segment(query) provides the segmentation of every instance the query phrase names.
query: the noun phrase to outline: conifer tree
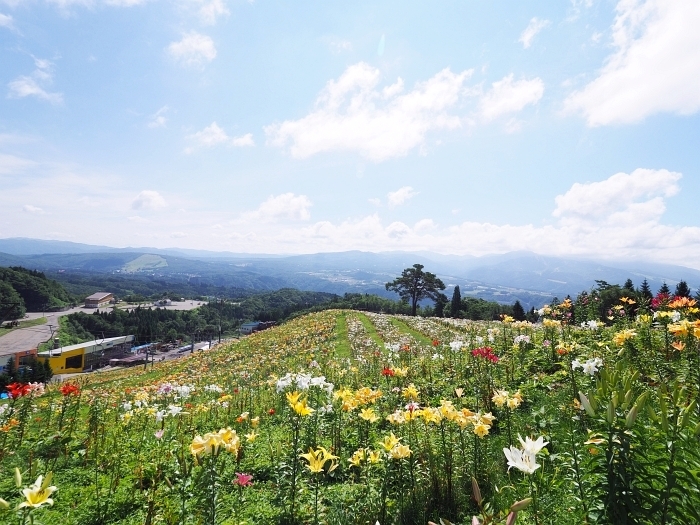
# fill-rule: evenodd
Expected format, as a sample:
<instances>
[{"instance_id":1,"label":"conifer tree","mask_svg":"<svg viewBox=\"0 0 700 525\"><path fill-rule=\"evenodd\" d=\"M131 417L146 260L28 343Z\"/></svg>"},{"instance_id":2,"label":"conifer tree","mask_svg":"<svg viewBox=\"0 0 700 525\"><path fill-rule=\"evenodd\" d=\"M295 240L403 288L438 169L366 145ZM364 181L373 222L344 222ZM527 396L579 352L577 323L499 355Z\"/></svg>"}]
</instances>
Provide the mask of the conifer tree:
<instances>
[{"instance_id":1,"label":"conifer tree","mask_svg":"<svg viewBox=\"0 0 700 525\"><path fill-rule=\"evenodd\" d=\"M653 295L651 291L650 287L646 278L643 281L641 286L639 290L639 294L645 299L649 300L652 299Z\"/></svg>"},{"instance_id":2,"label":"conifer tree","mask_svg":"<svg viewBox=\"0 0 700 525\"><path fill-rule=\"evenodd\" d=\"M690 297L691 291L687 283L683 280L681 280L676 286L674 295L680 297Z\"/></svg>"},{"instance_id":3,"label":"conifer tree","mask_svg":"<svg viewBox=\"0 0 700 525\"><path fill-rule=\"evenodd\" d=\"M634 285L631 279L628 278L625 282L622 289L628 293L633 294L635 291Z\"/></svg>"},{"instance_id":4,"label":"conifer tree","mask_svg":"<svg viewBox=\"0 0 700 525\"><path fill-rule=\"evenodd\" d=\"M519 301L520 300L516 300L513 306L513 318L518 321L524 321L526 317L524 309Z\"/></svg>"},{"instance_id":5,"label":"conifer tree","mask_svg":"<svg viewBox=\"0 0 700 525\"><path fill-rule=\"evenodd\" d=\"M451 301L450 315L454 318L460 317L461 299L461 294L459 286L455 286L455 287Z\"/></svg>"},{"instance_id":6,"label":"conifer tree","mask_svg":"<svg viewBox=\"0 0 700 525\"><path fill-rule=\"evenodd\" d=\"M666 282L664 281L661 287L658 291L658 294L665 294L670 295L670 290Z\"/></svg>"}]
</instances>

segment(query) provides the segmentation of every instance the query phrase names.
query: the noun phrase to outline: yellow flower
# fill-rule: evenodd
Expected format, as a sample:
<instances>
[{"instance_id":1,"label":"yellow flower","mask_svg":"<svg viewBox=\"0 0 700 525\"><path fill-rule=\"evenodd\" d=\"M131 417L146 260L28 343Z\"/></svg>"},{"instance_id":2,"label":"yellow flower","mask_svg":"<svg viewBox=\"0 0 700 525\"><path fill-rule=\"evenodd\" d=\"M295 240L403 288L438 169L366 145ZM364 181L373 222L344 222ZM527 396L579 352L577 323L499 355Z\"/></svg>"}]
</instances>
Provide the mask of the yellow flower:
<instances>
[{"instance_id":1,"label":"yellow flower","mask_svg":"<svg viewBox=\"0 0 700 525\"><path fill-rule=\"evenodd\" d=\"M368 459L371 464L375 464L380 462L381 460L381 454L379 450L373 450L375 451L370 451L368 455Z\"/></svg>"},{"instance_id":2,"label":"yellow flower","mask_svg":"<svg viewBox=\"0 0 700 525\"><path fill-rule=\"evenodd\" d=\"M316 451L310 448L308 453L299 455L309 462L308 469L313 473L319 473L324 471L325 462L331 461L331 465L328 471L329 473L336 468L337 464L335 461L338 457L331 454L323 447L319 447Z\"/></svg>"},{"instance_id":3,"label":"yellow flower","mask_svg":"<svg viewBox=\"0 0 700 525\"><path fill-rule=\"evenodd\" d=\"M351 463L351 466L359 467L366 457L366 454L365 449L357 449L359 450L355 451L348 461Z\"/></svg>"},{"instance_id":4,"label":"yellow flower","mask_svg":"<svg viewBox=\"0 0 700 525\"><path fill-rule=\"evenodd\" d=\"M292 405L293 410L299 415L303 417L312 414L315 410L309 407L308 408L306 397L300 401L297 402Z\"/></svg>"},{"instance_id":5,"label":"yellow flower","mask_svg":"<svg viewBox=\"0 0 700 525\"><path fill-rule=\"evenodd\" d=\"M360 418L371 423L377 422L379 418L376 414L372 408L369 408L361 410L360 415L359 413Z\"/></svg>"},{"instance_id":6,"label":"yellow flower","mask_svg":"<svg viewBox=\"0 0 700 525\"><path fill-rule=\"evenodd\" d=\"M418 390L412 382L410 385L404 388L403 388L402 392L403 396L407 399L417 400L418 398L419 392Z\"/></svg>"},{"instance_id":7,"label":"yellow flower","mask_svg":"<svg viewBox=\"0 0 700 525\"><path fill-rule=\"evenodd\" d=\"M250 433L245 435L246 439L246 443L247 442L251 443L255 441L255 439L260 435L255 432L254 431Z\"/></svg>"},{"instance_id":8,"label":"yellow flower","mask_svg":"<svg viewBox=\"0 0 700 525\"><path fill-rule=\"evenodd\" d=\"M497 407L503 407L507 403L508 399L508 392L505 390L496 390L493 396L492 395L492 400Z\"/></svg>"},{"instance_id":9,"label":"yellow flower","mask_svg":"<svg viewBox=\"0 0 700 525\"><path fill-rule=\"evenodd\" d=\"M397 438L392 432L390 435L385 437L383 441L379 443L387 452L391 451L395 446L399 444L401 438Z\"/></svg>"},{"instance_id":10,"label":"yellow flower","mask_svg":"<svg viewBox=\"0 0 700 525\"><path fill-rule=\"evenodd\" d=\"M474 426L474 433L481 438L485 437L489 432L489 430L490 426L485 424L482 422L477 422Z\"/></svg>"},{"instance_id":11,"label":"yellow flower","mask_svg":"<svg viewBox=\"0 0 700 525\"><path fill-rule=\"evenodd\" d=\"M677 323L671 324L668 328L669 332L675 336L680 337L684 337L688 336L693 327L693 323L686 319L682 319Z\"/></svg>"},{"instance_id":12,"label":"yellow flower","mask_svg":"<svg viewBox=\"0 0 700 525\"><path fill-rule=\"evenodd\" d=\"M400 377L406 377L408 374L408 368L395 367L393 370L395 374L395 376Z\"/></svg>"},{"instance_id":13,"label":"yellow flower","mask_svg":"<svg viewBox=\"0 0 700 525\"><path fill-rule=\"evenodd\" d=\"M613 337L613 341L616 345L621 346L627 341L631 339L637 335L635 331L631 329L625 329L616 333Z\"/></svg>"},{"instance_id":14,"label":"yellow flower","mask_svg":"<svg viewBox=\"0 0 700 525\"><path fill-rule=\"evenodd\" d=\"M292 408L298 401L301 396L301 393L296 391L292 392L288 392L286 395L286 398Z\"/></svg>"},{"instance_id":15,"label":"yellow flower","mask_svg":"<svg viewBox=\"0 0 700 525\"><path fill-rule=\"evenodd\" d=\"M253 428L257 428L259 424L260 420L260 416L253 418L250 421L251 425Z\"/></svg>"},{"instance_id":16,"label":"yellow flower","mask_svg":"<svg viewBox=\"0 0 700 525\"><path fill-rule=\"evenodd\" d=\"M23 489L21 493L25 496L25 501L19 504L17 508L21 508L30 507L35 508L40 507L45 504L49 505L53 505L53 500L50 496L56 491L59 490L54 486L49 486L52 478L52 473L48 472L45 480L42 475L38 477L34 484Z\"/></svg>"},{"instance_id":17,"label":"yellow flower","mask_svg":"<svg viewBox=\"0 0 700 525\"><path fill-rule=\"evenodd\" d=\"M391 449L389 453L392 459L401 459L409 457L411 454L411 449L406 445L402 445L398 444Z\"/></svg>"}]
</instances>

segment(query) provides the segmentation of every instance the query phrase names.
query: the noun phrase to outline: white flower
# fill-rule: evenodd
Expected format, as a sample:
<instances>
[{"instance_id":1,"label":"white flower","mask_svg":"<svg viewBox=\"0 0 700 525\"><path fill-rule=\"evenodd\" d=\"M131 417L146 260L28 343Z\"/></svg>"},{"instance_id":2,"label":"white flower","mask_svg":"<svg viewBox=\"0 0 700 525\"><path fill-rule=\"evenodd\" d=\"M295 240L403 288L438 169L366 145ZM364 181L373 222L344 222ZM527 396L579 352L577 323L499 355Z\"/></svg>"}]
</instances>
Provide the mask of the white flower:
<instances>
[{"instance_id":1,"label":"white flower","mask_svg":"<svg viewBox=\"0 0 700 525\"><path fill-rule=\"evenodd\" d=\"M530 336L523 334L514 337L514 344L525 343L530 343Z\"/></svg>"},{"instance_id":2,"label":"white flower","mask_svg":"<svg viewBox=\"0 0 700 525\"><path fill-rule=\"evenodd\" d=\"M182 407L174 405L169 405L168 410L168 414L169 412L170 416L174 417L178 415L183 411Z\"/></svg>"},{"instance_id":3,"label":"white flower","mask_svg":"<svg viewBox=\"0 0 700 525\"><path fill-rule=\"evenodd\" d=\"M451 350L454 352L458 352L461 348L463 346L463 342L461 341L453 341L449 343Z\"/></svg>"},{"instance_id":4,"label":"white flower","mask_svg":"<svg viewBox=\"0 0 700 525\"><path fill-rule=\"evenodd\" d=\"M317 376L319 377L314 377L309 380L309 386L314 386L318 387L323 388L325 384L325 377L323 376Z\"/></svg>"},{"instance_id":5,"label":"white flower","mask_svg":"<svg viewBox=\"0 0 700 525\"><path fill-rule=\"evenodd\" d=\"M597 321L593 320L588 320L590 321L585 321L581 323L581 327L585 329L593 330L597 330L599 328L599 324Z\"/></svg>"},{"instance_id":6,"label":"white flower","mask_svg":"<svg viewBox=\"0 0 700 525\"><path fill-rule=\"evenodd\" d=\"M538 437L538 439L534 441L528 436L524 441L520 435L518 437L521 444L522 448L525 453L529 453L535 455L539 453L548 443L543 441L543 436Z\"/></svg>"},{"instance_id":7,"label":"white flower","mask_svg":"<svg viewBox=\"0 0 700 525\"><path fill-rule=\"evenodd\" d=\"M132 410L132 404L129 402L125 402L122 406L123 410L127 412Z\"/></svg>"},{"instance_id":8,"label":"white flower","mask_svg":"<svg viewBox=\"0 0 700 525\"><path fill-rule=\"evenodd\" d=\"M438 353L436 353L432 355L432 360L437 360L444 359L444 357Z\"/></svg>"},{"instance_id":9,"label":"white flower","mask_svg":"<svg viewBox=\"0 0 700 525\"><path fill-rule=\"evenodd\" d=\"M224 390L222 388L215 384L211 384L206 386L205 385L204 390L206 391L220 393Z\"/></svg>"},{"instance_id":10,"label":"white flower","mask_svg":"<svg viewBox=\"0 0 700 525\"><path fill-rule=\"evenodd\" d=\"M584 366L577 360L579 359L574 359L571 364L572 370L576 370L578 368Z\"/></svg>"},{"instance_id":11,"label":"white flower","mask_svg":"<svg viewBox=\"0 0 700 525\"><path fill-rule=\"evenodd\" d=\"M515 447L511 446L510 448L503 448L504 455L506 456L507 462L510 468L514 467L528 474L533 474L540 465L536 463L536 458L534 454L525 453L525 452Z\"/></svg>"},{"instance_id":12,"label":"white flower","mask_svg":"<svg viewBox=\"0 0 700 525\"><path fill-rule=\"evenodd\" d=\"M278 379L276 385L277 393L279 393L291 385L294 379L294 375L288 372L284 377Z\"/></svg>"},{"instance_id":13,"label":"white flower","mask_svg":"<svg viewBox=\"0 0 700 525\"><path fill-rule=\"evenodd\" d=\"M678 322L680 320L681 316L680 312L678 311L673 311L671 316L671 320L674 322Z\"/></svg>"},{"instance_id":14,"label":"white flower","mask_svg":"<svg viewBox=\"0 0 700 525\"><path fill-rule=\"evenodd\" d=\"M301 390L306 390L310 387L311 376L307 374L300 373L296 375L296 386Z\"/></svg>"},{"instance_id":15,"label":"white flower","mask_svg":"<svg viewBox=\"0 0 700 525\"><path fill-rule=\"evenodd\" d=\"M598 372L598 367L602 366L602 360L599 358L594 358L586 361L582 366L582 371L587 374L592 376Z\"/></svg>"},{"instance_id":16,"label":"white flower","mask_svg":"<svg viewBox=\"0 0 700 525\"><path fill-rule=\"evenodd\" d=\"M549 442L544 442L542 436L533 441L529 436L524 441L520 435L518 437L522 447L522 450L513 446L503 449L504 454L508 462L509 468L514 467L528 474L534 473L540 466L536 461L536 456Z\"/></svg>"},{"instance_id":17,"label":"white flower","mask_svg":"<svg viewBox=\"0 0 700 525\"><path fill-rule=\"evenodd\" d=\"M167 413L167 412L163 410L159 410L161 411L156 412L155 416L156 422L161 422L164 418Z\"/></svg>"}]
</instances>

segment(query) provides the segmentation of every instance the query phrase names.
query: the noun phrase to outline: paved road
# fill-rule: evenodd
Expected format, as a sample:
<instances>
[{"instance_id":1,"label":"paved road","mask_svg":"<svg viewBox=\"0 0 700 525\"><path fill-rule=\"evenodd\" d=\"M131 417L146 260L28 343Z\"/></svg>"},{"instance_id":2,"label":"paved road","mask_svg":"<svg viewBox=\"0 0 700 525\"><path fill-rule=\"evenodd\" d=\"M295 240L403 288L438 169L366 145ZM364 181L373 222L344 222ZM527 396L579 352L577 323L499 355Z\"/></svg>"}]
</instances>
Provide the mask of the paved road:
<instances>
[{"instance_id":1,"label":"paved road","mask_svg":"<svg viewBox=\"0 0 700 525\"><path fill-rule=\"evenodd\" d=\"M48 318L46 324L24 328L16 329L0 337L0 364L2 364L2 356L36 348L38 344L48 341L51 337L52 333L51 327L56 330L58 326L58 318L62 316L77 312L93 313L96 309L80 307L78 307L62 312L52 312L48 313L34 312L26 314L28 319L35 319L44 316ZM173 304L163 308L177 310L189 310L197 307L204 303L196 301L185 301L183 302L173 302ZM110 311L112 307L102 308L99 311Z\"/></svg>"}]
</instances>

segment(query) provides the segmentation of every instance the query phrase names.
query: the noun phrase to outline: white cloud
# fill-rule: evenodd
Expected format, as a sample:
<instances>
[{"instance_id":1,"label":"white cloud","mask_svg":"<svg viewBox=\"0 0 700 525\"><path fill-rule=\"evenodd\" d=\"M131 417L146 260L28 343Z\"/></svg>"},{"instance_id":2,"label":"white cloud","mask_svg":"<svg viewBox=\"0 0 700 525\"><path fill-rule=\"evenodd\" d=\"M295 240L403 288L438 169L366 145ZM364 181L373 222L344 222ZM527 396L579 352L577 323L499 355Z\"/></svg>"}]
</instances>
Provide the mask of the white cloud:
<instances>
[{"instance_id":1,"label":"white cloud","mask_svg":"<svg viewBox=\"0 0 700 525\"><path fill-rule=\"evenodd\" d=\"M541 20L534 16L530 21L528 26L521 34L519 40L523 45L525 49L529 48L535 36L543 29L550 25L550 20Z\"/></svg>"},{"instance_id":2,"label":"white cloud","mask_svg":"<svg viewBox=\"0 0 700 525\"><path fill-rule=\"evenodd\" d=\"M553 213L554 217L560 217L564 221L595 223L603 221L618 221L624 217L630 217L635 222L657 221L665 211L664 199L677 194L679 190L677 183L681 179L681 174L664 170L638 169L630 174L618 173L603 181L583 184L575 183L567 193L557 196L555 200L557 206Z\"/></svg>"},{"instance_id":3,"label":"white cloud","mask_svg":"<svg viewBox=\"0 0 700 525\"><path fill-rule=\"evenodd\" d=\"M289 146L290 154L296 158L306 158L319 153L335 151L352 151L376 162L406 155L413 149L424 145L426 134L434 130L459 128L461 124L460 118L450 112L465 94L464 82L472 75L473 69L456 74L446 68L424 82L418 82L411 91L401 95L403 84L401 79L387 89L379 90L380 70L361 62L351 66L336 80L330 80L317 98L315 109L303 118L270 125L265 128L269 143L279 147Z\"/></svg>"},{"instance_id":4,"label":"white cloud","mask_svg":"<svg viewBox=\"0 0 700 525\"><path fill-rule=\"evenodd\" d=\"M198 132L187 137L197 145L195 146L210 148L222 144L237 147L251 147L255 145L251 132L247 134L237 137L229 137L226 133L216 122L212 122L212 124ZM189 147L185 149L186 154L194 152L195 147Z\"/></svg>"},{"instance_id":5,"label":"white cloud","mask_svg":"<svg viewBox=\"0 0 700 525\"><path fill-rule=\"evenodd\" d=\"M23 207L23 211L27 213L34 214L43 214L45 213L43 209L39 207L27 204L26 203Z\"/></svg>"},{"instance_id":6,"label":"white cloud","mask_svg":"<svg viewBox=\"0 0 700 525\"><path fill-rule=\"evenodd\" d=\"M544 89L544 83L539 77L529 80L524 79L516 81L513 81L514 74L511 74L492 84L491 90L484 94L480 101L480 112L483 119L489 121L505 114L518 112L528 105L537 103L543 95Z\"/></svg>"},{"instance_id":7,"label":"white cloud","mask_svg":"<svg viewBox=\"0 0 700 525\"><path fill-rule=\"evenodd\" d=\"M170 235L171 238L174 238L178 239L187 237L187 234L183 232L179 231L175 231L177 232L172 232Z\"/></svg>"},{"instance_id":8,"label":"white cloud","mask_svg":"<svg viewBox=\"0 0 700 525\"><path fill-rule=\"evenodd\" d=\"M137 210L155 210L164 208L166 205L166 201L157 191L149 190L145 190L140 192L131 204L131 208Z\"/></svg>"},{"instance_id":9,"label":"white cloud","mask_svg":"<svg viewBox=\"0 0 700 525\"><path fill-rule=\"evenodd\" d=\"M215 45L213 41L209 36L200 34L195 31L191 31L183 36L182 40L170 44L167 49L171 56L182 64L188 66L202 67L205 62L210 62L216 57L217 53Z\"/></svg>"},{"instance_id":10,"label":"white cloud","mask_svg":"<svg viewBox=\"0 0 700 525\"><path fill-rule=\"evenodd\" d=\"M415 191L409 186L405 186L393 192L387 193L388 205L391 208L401 205L419 193Z\"/></svg>"},{"instance_id":11,"label":"white cloud","mask_svg":"<svg viewBox=\"0 0 700 525\"><path fill-rule=\"evenodd\" d=\"M53 65L49 60L34 58L36 68L31 76L23 75L8 83L9 90L8 94L8 98L22 98L30 96L34 96L40 99L48 101L54 104L61 104L64 96L60 93L46 91L45 86L51 85L53 78Z\"/></svg>"},{"instance_id":12,"label":"white cloud","mask_svg":"<svg viewBox=\"0 0 700 525\"><path fill-rule=\"evenodd\" d=\"M236 147L251 147L255 145L253 138L251 133L244 134L245 135L231 139L231 144Z\"/></svg>"},{"instance_id":13,"label":"white cloud","mask_svg":"<svg viewBox=\"0 0 700 525\"><path fill-rule=\"evenodd\" d=\"M0 27L5 27L11 30L15 30L15 28L13 18L11 15L7 15L0 13Z\"/></svg>"},{"instance_id":14,"label":"white cloud","mask_svg":"<svg viewBox=\"0 0 700 525\"><path fill-rule=\"evenodd\" d=\"M672 113L687 115L697 112L700 107L700 3L695 0L650 0L643 2L639 0L620 0L616 7L617 14L612 28L614 53L608 57L598 76L581 90L571 94L564 103L565 113L582 113L590 126L636 123L651 115L659 113Z\"/></svg>"},{"instance_id":15,"label":"white cloud","mask_svg":"<svg viewBox=\"0 0 700 525\"><path fill-rule=\"evenodd\" d=\"M226 0L188 0L187 3L196 8L198 16L202 24L211 25L216 24L218 18L221 17L228 16L230 13L226 5Z\"/></svg>"},{"instance_id":16,"label":"white cloud","mask_svg":"<svg viewBox=\"0 0 700 525\"><path fill-rule=\"evenodd\" d=\"M167 118L165 115L169 109L167 105L162 107L153 115L148 123L148 127L152 128L165 127L167 122Z\"/></svg>"},{"instance_id":17,"label":"white cloud","mask_svg":"<svg viewBox=\"0 0 700 525\"><path fill-rule=\"evenodd\" d=\"M313 204L306 195L297 195L290 192L275 196L271 196L259 206L256 211L243 213L240 220L233 222L271 222L286 219L296 221L305 221L311 218L309 209Z\"/></svg>"},{"instance_id":18,"label":"white cloud","mask_svg":"<svg viewBox=\"0 0 700 525\"><path fill-rule=\"evenodd\" d=\"M527 250L549 255L594 257L604 259L642 258L700 267L700 228L696 226L668 226L662 220L667 200L679 191L680 174L662 170L638 169L629 174L618 173L602 181L574 185L566 192L556 197L552 224L542 226L465 222L444 227L436 225L429 219L420 220L412 227L402 222L384 223L378 213L339 222L321 221L300 227L289 224L281 224L272 229L262 221L251 221L229 236L231 250L258 251L284 253L306 253L351 250L383 251L392 250L428 250L444 253L480 255L520 250Z\"/></svg>"},{"instance_id":19,"label":"white cloud","mask_svg":"<svg viewBox=\"0 0 700 525\"><path fill-rule=\"evenodd\" d=\"M435 230L437 226L432 219L423 219L419 221L414 225L414 231L420 233Z\"/></svg>"},{"instance_id":20,"label":"white cloud","mask_svg":"<svg viewBox=\"0 0 700 525\"><path fill-rule=\"evenodd\" d=\"M381 206L381 200L378 198L370 198L369 197L368 202L374 206L378 207Z\"/></svg>"}]
</instances>

